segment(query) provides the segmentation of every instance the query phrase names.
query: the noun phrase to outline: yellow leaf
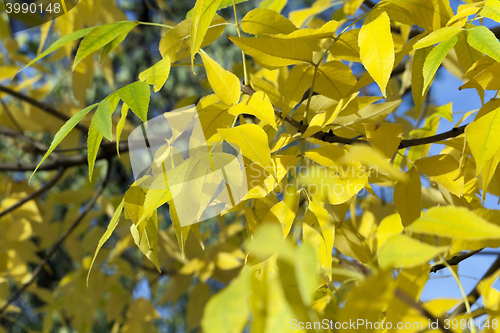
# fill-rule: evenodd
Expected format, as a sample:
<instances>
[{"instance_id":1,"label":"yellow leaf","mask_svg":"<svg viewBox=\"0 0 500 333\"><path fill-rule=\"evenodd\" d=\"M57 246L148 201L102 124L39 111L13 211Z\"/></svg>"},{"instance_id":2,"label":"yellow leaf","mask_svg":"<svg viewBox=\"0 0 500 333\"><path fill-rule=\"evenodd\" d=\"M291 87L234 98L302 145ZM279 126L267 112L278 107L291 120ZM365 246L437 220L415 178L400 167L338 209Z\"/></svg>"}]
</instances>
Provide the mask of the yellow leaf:
<instances>
[{"instance_id":1,"label":"yellow leaf","mask_svg":"<svg viewBox=\"0 0 500 333\"><path fill-rule=\"evenodd\" d=\"M258 91L251 96L249 100L240 103L230 108L228 112L232 115L237 116L240 114L250 114L255 116L261 120L265 122L270 124L273 128L277 130L277 126L273 106L270 101L268 96L264 92Z\"/></svg>"},{"instance_id":2,"label":"yellow leaf","mask_svg":"<svg viewBox=\"0 0 500 333\"><path fill-rule=\"evenodd\" d=\"M385 217L380 223L377 229L376 237L377 241L377 249L379 250L385 243L390 238L403 232L404 229L401 220L400 216L397 214L392 214Z\"/></svg>"},{"instance_id":3,"label":"yellow leaf","mask_svg":"<svg viewBox=\"0 0 500 333\"><path fill-rule=\"evenodd\" d=\"M312 63L313 50L306 40L294 39L284 39L269 37L249 38L229 36L228 38L247 54L264 67L271 70L284 66L294 65L303 62L307 62Z\"/></svg>"},{"instance_id":4,"label":"yellow leaf","mask_svg":"<svg viewBox=\"0 0 500 333\"><path fill-rule=\"evenodd\" d=\"M378 6L379 10L386 11L390 18L394 21L409 25L417 25L427 31L433 31L445 26L453 15L453 13L449 1L441 0L415 0L411 1L395 0L389 0Z\"/></svg>"},{"instance_id":5,"label":"yellow leaf","mask_svg":"<svg viewBox=\"0 0 500 333\"><path fill-rule=\"evenodd\" d=\"M242 332L246 326L250 313L249 300L250 294L251 268L244 268L242 272L224 289L212 297L208 302L206 306L201 324L203 331L207 333L234 332Z\"/></svg>"},{"instance_id":6,"label":"yellow leaf","mask_svg":"<svg viewBox=\"0 0 500 333\"><path fill-rule=\"evenodd\" d=\"M221 0L197 0L193 11L193 15L191 25L191 37L190 41L191 55L191 65L193 66L194 61L194 57L199 50L206 34L217 10Z\"/></svg>"},{"instance_id":7,"label":"yellow leaf","mask_svg":"<svg viewBox=\"0 0 500 333\"><path fill-rule=\"evenodd\" d=\"M244 32L258 36L263 35L288 34L298 29L293 23L285 17L276 12L276 11L265 8L257 8L248 12L241 21L241 28Z\"/></svg>"},{"instance_id":8,"label":"yellow leaf","mask_svg":"<svg viewBox=\"0 0 500 333\"><path fill-rule=\"evenodd\" d=\"M498 165L500 162L500 151L495 154L495 155L492 159L486 162L481 172L480 176L482 183L482 196L483 206L484 204L485 197L489 187L491 181L494 176L497 169Z\"/></svg>"},{"instance_id":9,"label":"yellow leaf","mask_svg":"<svg viewBox=\"0 0 500 333\"><path fill-rule=\"evenodd\" d=\"M262 128L254 124L247 124L227 129L219 129L218 131L226 141L230 144L237 150L241 151L242 154L260 166L267 169L267 171L274 173L271 162L270 149L268 145L268 140L267 135Z\"/></svg>"},{"instance_id":10,"label":"yellow leaf","mask_svg":"<svg viewBox=\"0 0 500 333\"><path fill-rule=\"evenodd\" d=\"M465 208L452 206L443 206L439 207L433 207L426 212L418 219L407 227L405 229L412 232L440 236L440 237L462 239L496 239L500 238L500 227L487 221Z\"/></svg>"},{"instance_id":11,"label":"yellow leaf","mask_svg":"<svg viewBox=\"0 0 500 333\"><path fill-rule=\"evenodd\" d=\"M403 132L403 126L400 124L396 124L383 122L379 124L364 124L365 128L367 137L373 148L377 149L384 156L389 159L392 159L398 148Z\"/></svg>"},{"instance_id":12,"label":"yellow leaf","mask_svg":"<svg viewBox=\"0 0 500 333\"><path fill-rule=\"evenodd\" d=\"M160 42L159 47L160 54L164 57L169 56L172 63L173 63L180 59L190 56L190 45L192 18L190 18L183 21L168 31L163 37ZM206 33L202 43L201 48L211 43L219 37L224 32L226 22L223 18L216 14L215 14Z\"/></svg>"},{"instance_id":13,"label":"yellow leaf","mask_svg":"<svg viewBox=\"0 0 500 333\"><path fill-rule=\"evenodd\" d=\"M406 173L408 177L404 180L401 180L397 182L394 188L394 202L404 226L408 225L420 216L421 212L421 184L420 175L417 169L414 167Z\"/></svg>"},{"instance_id":14,"label":"yellow leaf","mask_svg":"<svg viewBox=\"0 0 500 333\"><path fill-rule=\"evenodd\" d=\"M447 250L448 246L435 247L419 241L406 235L400 234L401 235L396 235L387 240L377 253L378 258L381 268L399 268L397 267L410 268L415 267L426 263L433 258Z\"/></svg>"},{"instance_id":15,"label":"yellow leaf","mask_svg":"<svg viewBox=\"0 0 500 333\"><path fill-rule=\"evenodd\" d=\"M424 83L423 68L425 60L430 52L432 51L432 47L431 46L416 50L412 62L412 94L415 105L416 113L416 118L420 114L420 110L427 94L429 86L424 90Z\"/></svg>"},{"instance_id":16,"label":"yellow leaf","mask_svg":"<svg viewBox=\"0 0 500 333\"><path fill-rule=\"evenodd\" d=\"M373 20L369 14L359 33L360 58L363 64L368 72L380 88L385 98L386 96L386 89L394 64L395 57L394 50L394 44L391 33L389 16L384 11L376 18Z\"/></svg>"},{"instance_id":17,"label":"yellow leaf","mask_svg":"<svg viewBox=\"0 0 500 333\"><path fill-rule=\"evenodd\" d=\"M319 164L323 165L327 167L341 167L341 161L345 156L347 152L345 149L334 144L330 144L323 146L317 148L306 151L305 156L306 157L314 161Z\"/></svg>"},{"instance_id":18,"label":"yellow leaf","mask_svg":"<svg viewBox=\"0 0 500 333\"><path fill-rule=\"evenodd\" d=\"M205 68L207 72L207 76L210 84L212 88L219 98L225 103L229 105L237 104L240 98L240 83L238 78L232 73L223 69L219 64L209 57L206 53L202 52L201 54Z\"/></svg>"},{"instance_id":19,"label":"yellow leaf","mask_svg":"<svg viewBox=\"0 0 500 333\"><path fill-rule=\"evenodd\" d=\"M315 91L327 97L337 100L339 100L348 95L351 90L355 85L357 81L350 68L340 61L330 61L319 65L318 70L319 74L316 79L314 90Z\"/></svg>"},{"instance_id":20,"label":"yellow leaf","mask_svg":"<svg viewBox=\"0 0 500 333\"><path fill-rule=\"evenodd\" d=\"M427 175L432 180L438 183L444 187L449 191L459 197L463 196L464 183L464 179L463 175L458 178L456 177L459 173L459 164L452 155L445 154L447 155L437 155L419 159L415 163L419 171Z\"/></svg>"},{"instance_id":21,"label":"yellow leaf","mask_svg":"<svg viewBox=\"0 0 500 333\"><path fill-rule=\"evenodd\" d=\"M187 305L187 327L188 331L192 331L199 326L204 313L205 306L211 295L210 287L206 283L198 282L194 287L189 294L189 297Z\"/></svg>"},{"instance_id":22,"label":"yellow leaf","mask_svg":"<svg viewBox=\"0 0 500 333\"><path fill-rule=\"evenodd\" d=\"M480 13L482 14L480 15L489 18L498 22L500 22L500 15L499 4L498 0L487 0L483 8Z\"/></svg>"},{"instance_id":23,"label":"yellow leaf","mask_svg":"<svg viewBox=\"0 0 500 333\"><path fill-rule=\"evenodd\" d=\"M366 326L361 326L362 332L376 332L375 325L368 325L368 323L375 323L380 321L380 315L386 308L387 304L394 296L395 283L391 276L391 271L387 270L379 273L368 278L352 289L348 295L344 308L340 312L338 322L349 322L349 320L354 321L354 318L363 319Z\"/></svg>"},{"instance_id":24,"label":"yellow leaf","mask_svg":"<svg viewBox=\"0 0 500 333\"><path fill-rule=\"evenodd\" d=\"M495 156L500 149L500 107L499 107L469 124L466 131L466 137L473 156L476 163L476 175L479 175L482 171L485 164Z\"/></svg>"}]
</instances>

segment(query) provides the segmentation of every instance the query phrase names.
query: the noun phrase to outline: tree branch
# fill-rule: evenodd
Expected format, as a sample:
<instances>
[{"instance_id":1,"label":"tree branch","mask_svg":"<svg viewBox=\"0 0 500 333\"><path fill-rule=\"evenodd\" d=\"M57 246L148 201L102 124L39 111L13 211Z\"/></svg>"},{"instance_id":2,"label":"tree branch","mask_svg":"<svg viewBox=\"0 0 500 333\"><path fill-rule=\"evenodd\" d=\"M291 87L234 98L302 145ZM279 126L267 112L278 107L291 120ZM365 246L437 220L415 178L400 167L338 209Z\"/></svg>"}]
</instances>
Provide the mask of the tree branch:
<instances>
[{"instance_id":1,"label":"tree branch","mask_svg":"<svg viewBox=\"0 0 500 333\"><path fill-rule=\"evenodd\" d=\"M67 168L60 167L59 171L55 177L46 184L39 189L30 194L13 205L0 212L0 218L25 204L25 203L38 197L47 191L51 188L60 180L64 173L66 169Z\"/></svg>"},{"instance_id":2,"label":"tree branch","mask_svg":"<svg viewBox=\"0 0 500 333\"><path fill-rule=\"evenodd\" d=\"M446 132L428 137L402 140L398 148L399 149L403 149L409 147L433 143L457 136L464 133L466 125L464 125L452 129ZM318 132L312 136L312 137L328 143L332 143L353 144L357 143L362 144L368 144L368 141L352 138L347 138L335 135L331 132ZM289 123L303 133L308 127L289 116L285 116L284 120ZM241 88L242 92L250 96L256 91L252 87L241 84ZM273 105L276 116L281 118L282 114L282 110Z\"/></svg>"},{"instance_id":3,"label":"tree branch","mask_svg":"<svg viewBox=\"0 0 500 333\"><path fill-rule=\"evenodd\" d=\"M28 103L44 111L49 114L62 120L66 122L71 118L59 111L48 105L38 101L30 97L20 93L8 87L0 85L0 91L8 94L18 99ZM86 134L87 134L89 129L82 124L78 123L75 127Z\"/></svg>"},{"instance_id":4,"label":"tree branch","mask_svg":"<svg viewBox=\"0 0 500 333\"><path fill-rule=\"evenodd\" d=\"M487 278L494 274L499 268L500 270L500 254L490 267L486 273L483 276L480 281L482 281ZM468 301L471 307L479 298L480 296L477 285L478 287L479 281L474 288L467 296ZM451 318L459 315L466 312L466 308L464 303L462 302L453 312L449 317Z\"/></svg>"},{"instance_id":5,"label":"tree branch","mask_svg":"<svg viewBox=\"0 0 500 333\"><path fill-rule=\"evenodd\" d=\"M97 201L99 197L102 193L108 182L110 178L111 172L111 162L112 161L108 160L108 168L107 173L103 182L99 188L94 195L87 204L82 212L78 217L73 223L59 239L52 248L46 255L37 267L33 270L31 277L0 309L0 314L6 311L6 310L13 302L17 300L20 296L35 280L38 275L41 271L44 265L46 265L50 259L55 253L67 238L76 228L81 222Z\"/></svg>"},{"instance_id":6,"label":"tree branch","mask_svg":"<svg viewBox=\"0 0 500 333\"><path fill-rule=\"evenodd\" d=\"M442 332L449 333L454 333L444 325L444 320L440 318L437 318L420 304L402 290L396 287L395 293L396 297L397 297L409 306L416 310L426 317L432 322L437 322L439 328Z\"/></svg>"},{"instance_id":7,"label":"tree branch","mask_svg":"<svg viewBox=\"0 0 500 333\"><path fill-rule=\"evenodd\" d=\"M478 253L484 249L478 249L480 250L471 251L455 256L450 259L446 260L449 265L457 265L462 261L463 261L472 256ZM430 272L434 273L447 267L443 264L437 264L432 266Z\"/></svg>"}]
</instances>

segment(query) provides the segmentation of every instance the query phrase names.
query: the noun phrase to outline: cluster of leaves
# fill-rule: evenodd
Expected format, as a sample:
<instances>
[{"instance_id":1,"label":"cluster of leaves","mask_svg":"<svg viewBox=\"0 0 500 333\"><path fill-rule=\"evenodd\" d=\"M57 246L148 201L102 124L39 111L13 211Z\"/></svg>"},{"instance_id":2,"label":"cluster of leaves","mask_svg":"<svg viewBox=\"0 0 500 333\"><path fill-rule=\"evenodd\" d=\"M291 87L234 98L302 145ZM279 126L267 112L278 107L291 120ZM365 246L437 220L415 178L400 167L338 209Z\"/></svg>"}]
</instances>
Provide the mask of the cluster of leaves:
<instances>
[{"instance_id":1,"label":"cluster of leaves","mask_svg":"<svg viewBox=\"0 0 500 333\"><path fill-rule=\"evenodd\" d=\"M212 92L197 101L196 107L207 143L213 146L223 142L238 148L243 156L248 194L218 218L217 234L200 224L184 225L179 222L179 209L191 210L192 219L200 219L204 210L220 202L200 190L199 208L174 206L170 186L148 186L164 178L145 175L135 181L124 195L99 202L111 219L106 229L92 228L79 245L69 245L79 223L66 229L62 241L81 267L59 282L60 303L48 290L31 284L37 273L30 274L26 262L40 263L34 243L23 242L36 234L45 245L57 243L50 213L43 215L33 200L0 216L5 235L0 240L6 254L1 260L0 300L7 300L1 311L18 311L8 297L7 277L46 302L46 312L61 312L63 306L74 327L81 332L92 330L92 313L105 293L107 321L114 321L114 332L153 332L159 315L148 300L131 300L118 276L127 274L126 250L133 242L154 266L144 265L147 276L170 275L161 302L175 301L190 288L187 309L187 329L208 332L243 332L247 326L253 332L290 332L290 322L347 322L361 318L369 322L419 322L426 328L430 320L440 319L442 331L455 331L443 326L443 318L469 319L486 314L490 321L499 319L498 291L491 287L500 273L498 259L469 296L464 293L452 258L464 252L500 246L500 212L483 207L487 193L500 196L500 99L485 100L485 91L499 88L500 43L492 30L478 23L487 18L500 23L500 0L468 1L454 12L446 0L387 0L374 4L360 0L333 1L317 0L309 7L280 15L287 1L266 0L239 19L237 0L198 0L184 21L172 26L160 25L167 29L158 44L162 59L142 72L135 81L115 91L101 101L62 117L64 121L38 163L0 166L2 170L39 171L88 163L88 195L77 203L90 199L97 160L110 159L130 149L120 138L131 132L129 110L143 122L147 122L151 95L163 89L173 66L203 67ZM73 58L72 70L86 76L97 52L103 64L138 25L155 24L122 19L95 26L91 9L79 23L31 61L24 61L25 67L34 65L52 52L71 54L76 41L82 39ZM463 116L451 131L436 134L441 119L454 120L452 105L433 106L427 98L437 72L442 65L465 82L460 89L476 89L483 105ZM431 259L449 268L463 292L462 304L452 311L461 301L441 299L418 303L432 268ZM186 161L171 159L172 151L158 150L153 166L168 162L172 172L186 180L200 174L199 187L209 182L210 161L222 159L223 153L191 156ZM242 71L229 71L209 55L210 45L222 35L227 26L235 26L238 35L226 37L242 52ZM75 127L87 131L87 155L73 157L60 149ZM27 190L18 189L1 203L2 210L10 208ZM235 20L232 24L216 13L232 5ZM380 187L393 190L393 201L376 196ZM414 107L402 111L404 97L411 90ZM483 311L471 312L470 305L483 296ZM62 192L45 200L69 201L70 194ZM120 236L112 249L103 245L115 232ZM166 203L171 228L161 229ZM431 144L445 145L439 154L430 154ZM9 77L19 70L11 65L0 77ZM321 13L334 8L331 20L320 19ZM228 286L214 294L215 281ZM52 316L47 316L44 330L50 332ZM43 99L47 88L31 95ZM85 219L99 215L88 208ZM72 302L82 304L79 308L64 306ZM121 102L120 117L112 117ZM474 115L474 119L460 127L463 120ZM33 249L16 250L28 243ZM10 117L6 107L1 120ZM16 128L15 120L4 123ZM75 204L72 216L80 214ZM87 256L98 245L94 257ZM490 325L486 332L499 331ZM231 182L241 175L230 175Z\"/></svg>"}]
</instances>

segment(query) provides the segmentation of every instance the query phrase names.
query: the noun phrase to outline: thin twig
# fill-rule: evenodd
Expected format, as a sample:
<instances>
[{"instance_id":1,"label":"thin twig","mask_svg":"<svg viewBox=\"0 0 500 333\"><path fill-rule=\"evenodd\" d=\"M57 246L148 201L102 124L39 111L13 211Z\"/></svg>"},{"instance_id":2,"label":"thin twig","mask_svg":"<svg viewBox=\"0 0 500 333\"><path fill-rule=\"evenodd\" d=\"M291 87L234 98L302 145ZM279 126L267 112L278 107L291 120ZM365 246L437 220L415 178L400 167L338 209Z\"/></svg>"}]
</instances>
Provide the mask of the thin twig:
<instances>
[{"instance_id":1,"label":"thin twig","mask_svg":"<svg viewBox=\"0 0 500 333\"><path fill-rule=\"evenodd\" d=\"M478 249L480 250L471 251L455 256L450 259L447 260L448 265L457 265L464 260L480 252L483 249ZM430 272L434 273L446 267L446 265L442 264L437 264L432 266Z\"/></svg>"},{"instance_id":2,"label":"thin twig","mask_svg":"<svg viewBox=\"0 0 500 333\"><path fill-rule=\"evenodd\" d=\"M8 94L18 99L28 103L46 112L47 113L64 121L68 121L71 117L68 116L48 105L16 91L8 87L0 85L0 91ZM78 123L75 127L86 134L88 133L88 129L84 124Z\"/></svg>"},{"instance_id":3,"label":"thin twig","mask_svg":"<svg viewBox=\"0 0 500 333\"><path fill-rule=\"evenodd\" d=\"M0 134L7 136L16 138L25 142L26 142L35 148L38 152L43 152L47 151L48 147L43 143L35 140L23 134L23 132L16 131L7 127L1 126L0 127Z\"/></svg>"},{"instance_id":4,"label":"thin twig","mask_svg":"<svg viewBox=\"0 0 500 333\"><path fill-rule=\"evenodd\" d=\"M35 280L38 275L51 258L67 238L76 228L82 221L87 214L92 208L97 201L99 197L102 193L108 182L110 178L112 166L110 160L108 160L108 168L107 173L103 182L99 188L94 195L87 204L82 212L69 228L65 232L54 245L39 264L33 271L30 279L0 308L0 314L2 314L13 302L17 300L20 296Z\"/></svg>"},{"instance_id":5,"label":"thin twig","mask_svg":"<svg viewBox=\"0 0 500 333\"><path fill-rule=\"evenodd\" d=\"M395 293L396 297L397 297L404 302L409 306L416 310L426 317L432 322L437 322L439 329L446 333L454 333L444 325L444 319L438 318L436 317L411 297L399 288L396 288Z\"/></svg>"},{"instance_id":6,"label":"thin twig","mask_svg":"<svg viewBox=\"0 0 500 333\"><path fill-rule=\"evenodd\" d=\"M67 168L60 167L59 171L55 177L46 184L39 189L30 194L24 198L20 200L11 206L0 212L0 218L25 204L25 203L38 197L47 191L51 188L60 180L64 173L66 169Z\"/></svg>"},{"instance_id":7,"label":"thin twig","mask_svg":"<svg viewBox=\"0 0 500 333\"><path fill-rule=\"evenodd\" d=\"M471 306L478 300L480 295L477 287L480 282L494 274L499 268L500 270L500 254L490 267L486 273L483 276L478 283L471 292L467 295L470 305ZM465 313L466 309L465 304L462 302L453 312L449 317L451 317L449 318L455 317L463 313Z\"/></svg>"}]
</instances>

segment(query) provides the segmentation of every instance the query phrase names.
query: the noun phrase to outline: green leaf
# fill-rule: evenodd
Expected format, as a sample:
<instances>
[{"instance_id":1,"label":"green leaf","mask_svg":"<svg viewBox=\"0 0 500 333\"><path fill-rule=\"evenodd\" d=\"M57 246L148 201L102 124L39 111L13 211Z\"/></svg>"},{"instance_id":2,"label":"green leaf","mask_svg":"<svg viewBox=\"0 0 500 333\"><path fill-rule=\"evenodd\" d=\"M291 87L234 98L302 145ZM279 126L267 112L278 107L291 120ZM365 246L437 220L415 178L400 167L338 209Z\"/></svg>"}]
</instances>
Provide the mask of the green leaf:
<instances>
[{"instance_id":1,"label":"green leaf","mask_svg":"<svg viewBox=\"0 0 500 333\"><path fill-rule=\"evenodd\" d=\"M27 67L31 65L52 52L69 43L75 40L83 37L89 34L95 27L89 27L91 28L82 29L69 34L59 39L51 45L43 52L21 69L18 72L18 73Z\"/></svg>"},{"instance_id":2,"label":"green leaf","mask_svg":"<svg viewBox=\"0 0 500 333\"><path fill-rule=\"evenodd\" d=\"M124 21L120 22L112 23L96 27L83 39L80 45L76 54L74 62L72 68L73 71L80 62L93 52L99 50L107 44L111 42L116 38L126 32L128 33L131 29L135 27L138 23L134 21Z\"/></svg>"},{"instance_id":3,"label":"green leaf","mask_svg":"<svg viewBox=\"0 0 500 333\"><path fill-rule=\"evenodd\" d=\"M111 108L109 99L104 99L99 105L94 115L92 122L94 126L99 132L103 136L112 142L112 124L110 108Z\"/></svg>"},{"instance_id":4,"label":"green leaf","mask_svg":"<svg viewBox=\"0 0 500 333\"><path fill-rule=\"evenodd\" d=\"M104 136L96 129L94 121L95 117L91 123L89 130L87 143L88 151L89 178L90 181L92 181L92 176L95 164L96 157L101 143Z\"/></svg>"},{"instance_id":5,"label":"green leaf","mask_svg":"<svg viewBox=\"0 0 500 333\"><path fill-rule=\"evenodd\" d=\"M430 209L414 222L404 229L408 231L456 239L496 239L500 238L500 227L485 220L464 207L445 206L435 207Z\"/></svg>"},{"instance_id":6,"label":"green leaf","mask_svg":"<svg viewBox=\"0 0 500 333\"><path fill-rule=\"evenodd\" d=\"M168 78L170 70L171 64L169 55L164 58L151 67L144 71L139 74L139 80L147 83L154 86L154 92L158 92L162 87Z\"/></svg>"},{"instance_id":7,"label":"green leaf","mask_svg":"<svg viewBox=\"0 0 500 333\"><path fill-rule=\"evenodd\" d=\"M149 105L150 97L150 88L148 84L144 82L135 82L118 90L118 95L143 122L147 122L147 114Z\"/></svg>"},{"instance_id":8,"label":"green leaf","mask_svg":"<svg viewBox=\"0 0 500 333\"><path fill-rule=\"evenodd\" d=\"M87 277L87 286L88 288L88 283L92 267L100 249L109 238L114 230L118 224L120 217L124 207L124 199L122 199L122 200L117 208L114 213L112 219L111 219L105 232L102 236L98 243L98 245L90 266L89 269Z\"/></svg>"},{"instance_id":9,"label":"green leaf","mask_svg":"<svg viewBox=\"0 0 500 333\"><path fill-rule=\"evenodd\" d=\"M129 107L128 106L126 103L123 103L121 111L121 116L120 120L117 125L116 132L116 138L117 152L118 156L120 156L119 151L119 147L121 134L126 121L126 119L128 112Z\"/></svg>"},{"instance_id":10,"label":"green leaf","mask_svg":"<svg viewBox=\"0 0 500 333\"><path fill-rule=\"evenodd\" d=\"M432 49L426 58L423 67L423 71L424 83L422 91L425 91L429 85L437 70L440 66L443 60L448 53L454 46L457 42L458 38L454 36L448 40L441 43Z\"/></svg>"},{"instance_id":11,"label":"green leaf","mask_svg":"<svg viewBox=\"0 0 500 333\"><path fill-rule=\"evenodd\" d=\"M50 154L68 134L80 121L86 115L98 105L98 102L80 111L69 119L60 129L55 135L53 140L48 150L44 156L35 169L30 177L30 181L34 174L43 162Z\"/></svg>"},{"instance_id":12,"label":"green leaf","mask_svg":"<svg viewBox=\"0 0 500 333\"><path fill-rule=\"evenodd\" d=\"M480 52L487 55L496 60L500 62L500 43L494 34L491 30L484 26L478 26L468 30L467 40L468 44Z\"/></svg>"},{"instance_id":13,"label":"green leaf","mask_svg":"<svg viewBox=\"0 0 500 333\"><path fill-rule=\"evenodd\" d=\"M107 44L102 47L100 53L100 61L102 62L105 57L115 49L117 48L120 43L124 40L130 31L131 29L122 33L117 37Z\"/></svg>"},{"instance_id":14,"label":"green leaf","mask_svg":"<svg viewBox=\"0 0 500 333\"><path fill-rule=\"evenodd\" d=\"M437 44L449 39L454 36L463 31L463 29L459 27L445 27L432 32L428 35L421 39L416 43L414 44L413 49L414 50Z\"/></svg>"},{"instance_id":15,"label":"green leaf","mask_svg":"<svg viewBox=\"0 0 500 333\"><path fill-rule=\"evenodd\" d=\"M194 9L193 13L193 17L191 25L191 38L190 42L191 52L191 63L193 66L194 57L199 50L205 36L208 30L210 24L217 10L221 0L197 0Z\"/></svg>"}]
</instances>

